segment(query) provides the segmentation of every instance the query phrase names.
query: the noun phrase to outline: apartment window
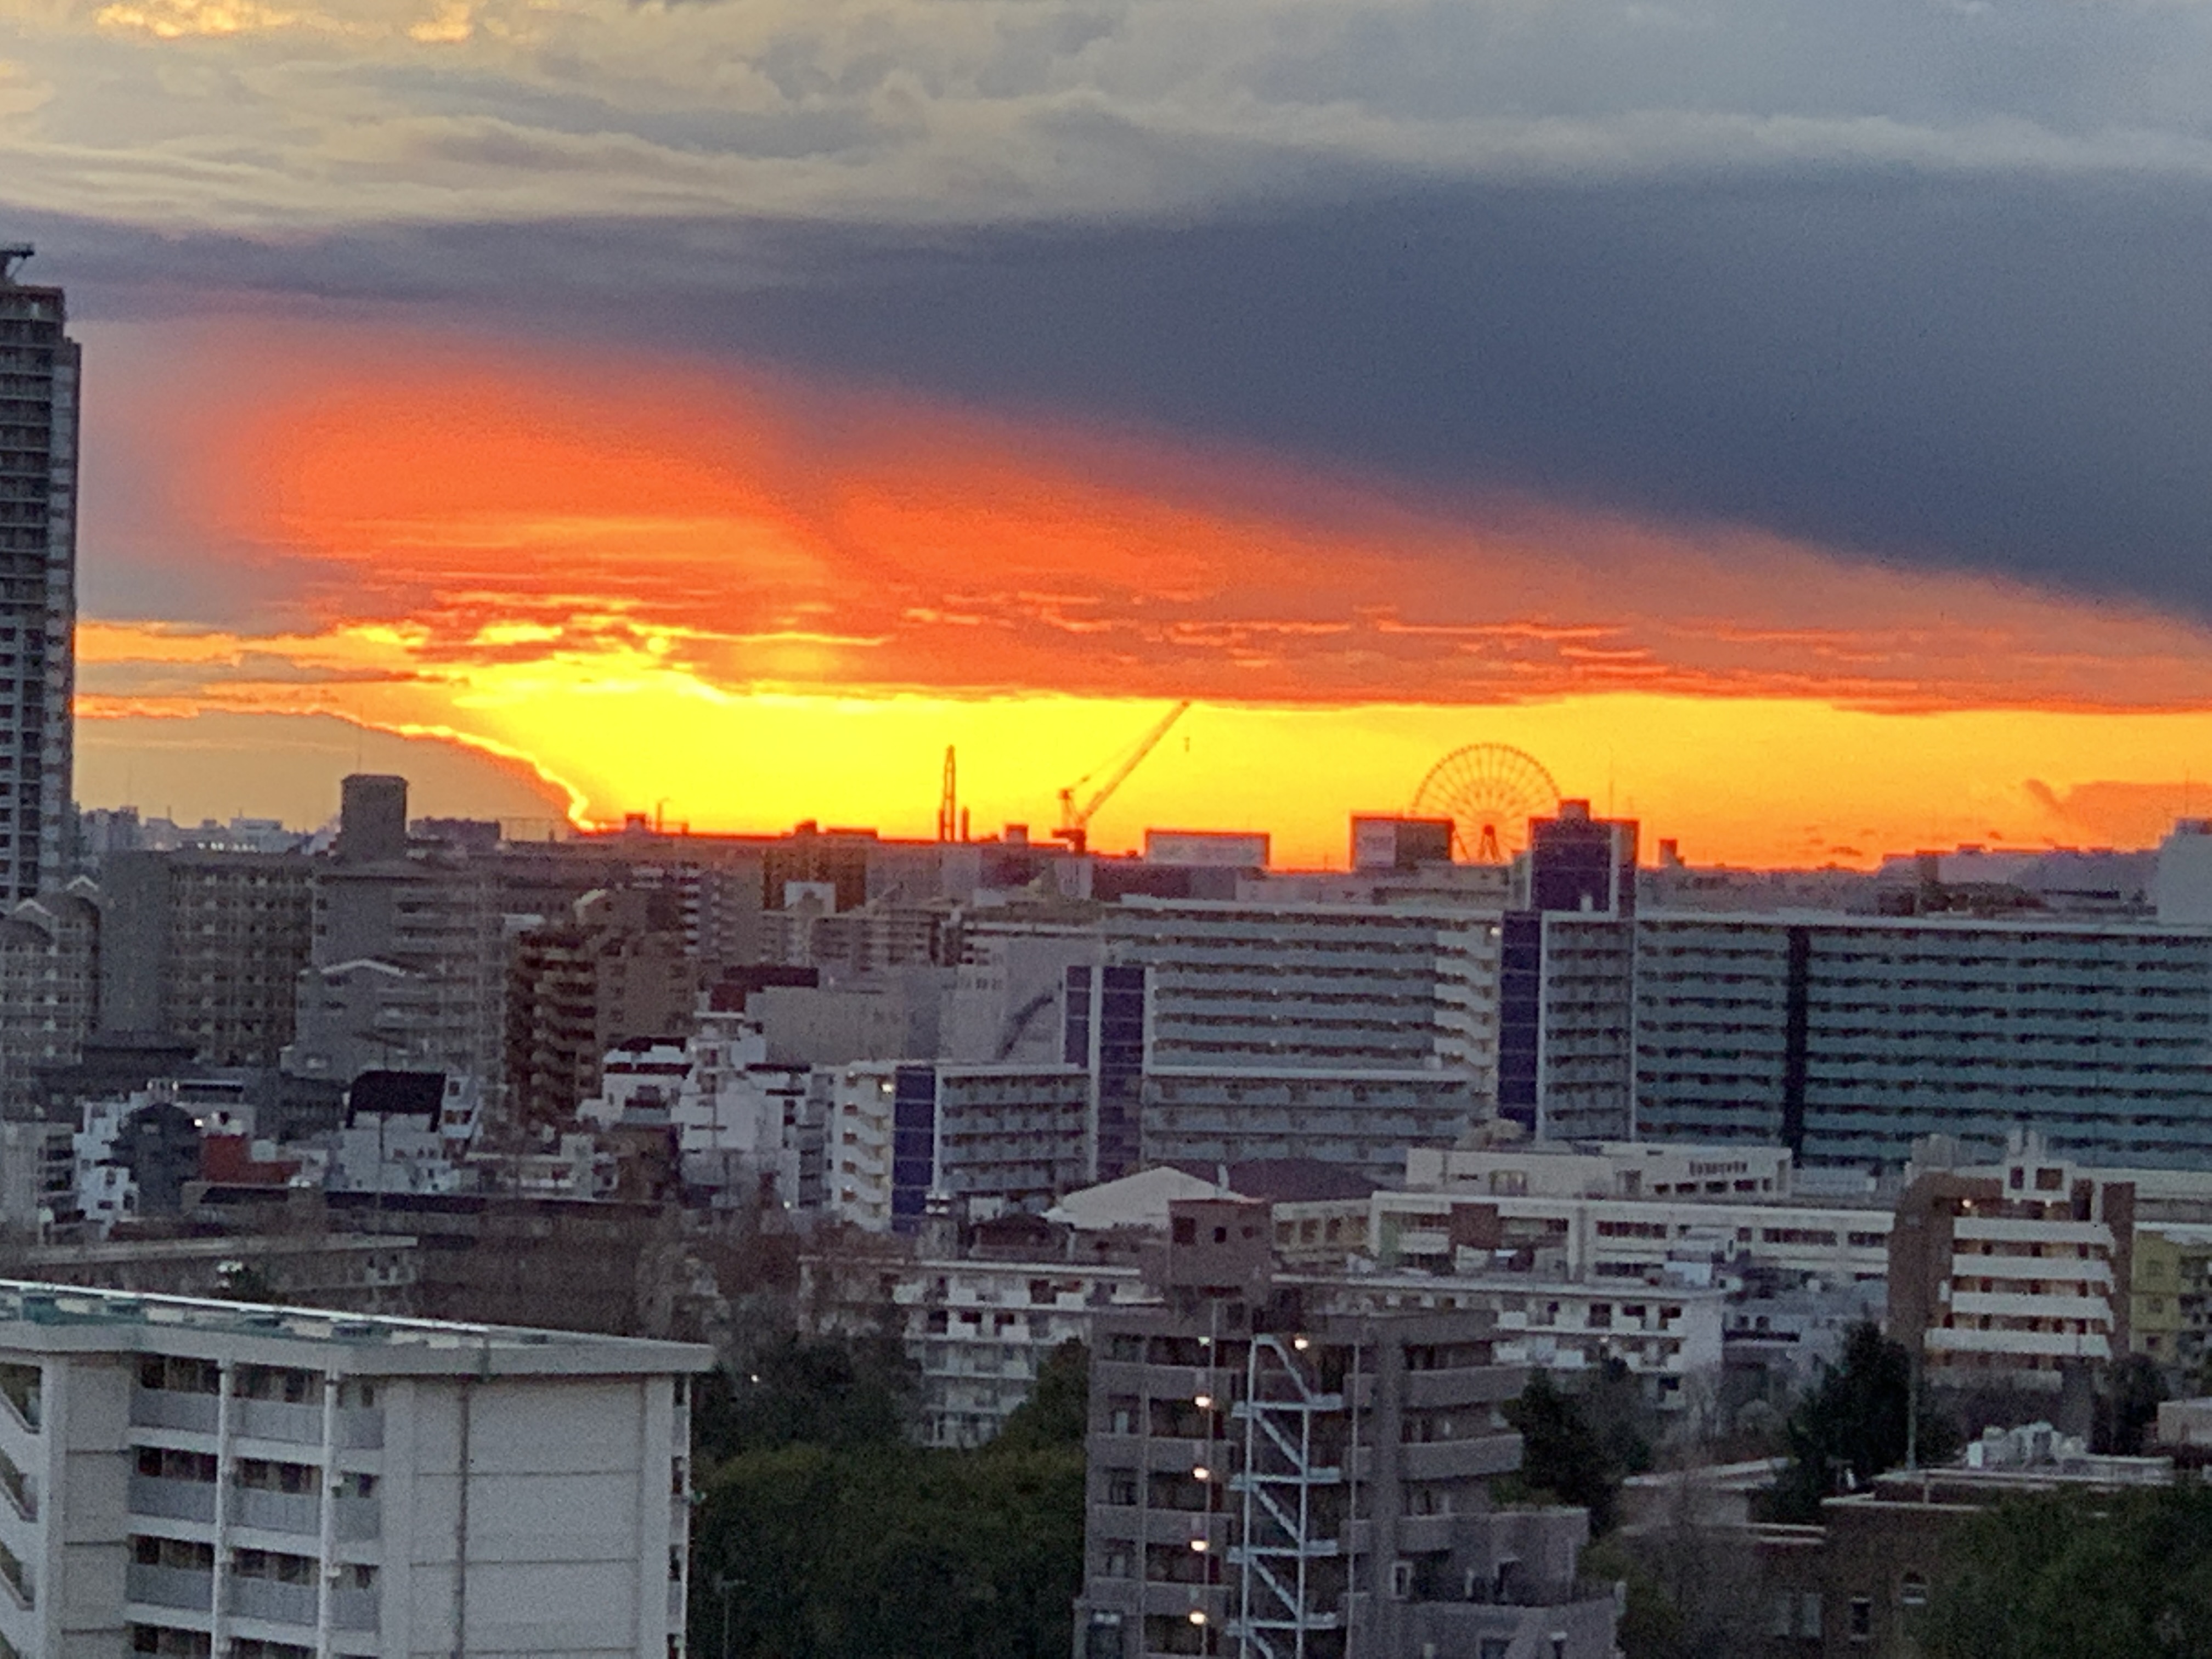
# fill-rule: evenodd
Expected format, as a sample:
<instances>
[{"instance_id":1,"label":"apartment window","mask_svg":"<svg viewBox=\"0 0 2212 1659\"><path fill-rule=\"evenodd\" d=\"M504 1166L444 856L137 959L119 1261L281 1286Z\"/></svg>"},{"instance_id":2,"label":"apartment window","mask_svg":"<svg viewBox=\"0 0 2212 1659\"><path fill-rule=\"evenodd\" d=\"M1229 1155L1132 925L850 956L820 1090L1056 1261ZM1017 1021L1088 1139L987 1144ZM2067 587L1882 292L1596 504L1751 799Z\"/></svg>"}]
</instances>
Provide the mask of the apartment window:
<instances>
[{"instance_id":1,"label":"apartment window","mask_svg":"<svg viewBox=\"0 0 2212 1659\"><path fill-rule=\"evenodd\" d=\"M1927 1604L1929 1597L1928 1582L1921 1574L1907 1573L1901 1581L1899 1593L1900 1604L1906 1607L1921 1607Z\"/></svg>"},{"instance_id":2,"label":"apartment window","mask_svg":"<svg viewBox=\"0 0 2212 1659\"><path fill-rule=\"evenodd\" d=\"M1870 1640L1872 1636L1872 1600L1867 1597L1854 1597L1850 1603L1848 1632L1850 1638L1855 1642Z\"/></svg>"}]
</instances>

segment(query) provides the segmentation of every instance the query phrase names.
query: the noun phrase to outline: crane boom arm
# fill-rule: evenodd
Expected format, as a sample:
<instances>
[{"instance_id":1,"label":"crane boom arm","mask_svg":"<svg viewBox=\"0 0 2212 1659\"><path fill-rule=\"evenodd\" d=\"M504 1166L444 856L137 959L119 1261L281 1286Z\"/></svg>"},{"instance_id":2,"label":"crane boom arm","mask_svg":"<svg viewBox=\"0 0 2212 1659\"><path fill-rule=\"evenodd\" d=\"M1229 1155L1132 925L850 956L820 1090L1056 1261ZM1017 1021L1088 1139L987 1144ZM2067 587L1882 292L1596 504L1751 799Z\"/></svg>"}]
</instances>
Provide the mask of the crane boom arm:
<instances>
[{"instance_id":1,"label":"crane boom arm","mask_svg":"<svg viewBox=\"0 0 2212 1659\"><path fill-rule=\"evenodd\" d=\"M1152 752L1192 705L1188 699L1177 702L1114 769L1080 808L1073 803L1074 788L1061 791L1063 830L1083 831L1092 817Z\"/></svg>"}]
</instances>

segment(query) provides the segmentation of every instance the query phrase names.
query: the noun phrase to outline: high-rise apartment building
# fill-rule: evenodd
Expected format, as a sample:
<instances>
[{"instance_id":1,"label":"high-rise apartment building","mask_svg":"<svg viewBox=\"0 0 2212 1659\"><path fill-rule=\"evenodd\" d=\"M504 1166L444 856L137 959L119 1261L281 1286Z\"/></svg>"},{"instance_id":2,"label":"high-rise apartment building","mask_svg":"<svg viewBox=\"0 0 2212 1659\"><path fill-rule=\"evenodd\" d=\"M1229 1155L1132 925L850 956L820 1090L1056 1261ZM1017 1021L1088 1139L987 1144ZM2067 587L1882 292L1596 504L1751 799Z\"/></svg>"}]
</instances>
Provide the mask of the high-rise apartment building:
<instances>
[{"instance_id":1,"label":"high-rise apartment building","mask_svg":"<svg viewBox=\"0 0 2212 1659\"><path fill-rule=\"evenodd\" d=\"M0 1282L0 1651L29 1659L128 1653L279 1659L306 1656L664 1654L681 1651L690 1527L688 1376L712 1363L710 1351L686 1345L331 1313Z\"/></svg>"},{"instance_id":2,"label":"high-rise apartment building","mask_svg":"<svg viewBox=\"0 0 2212 1659\"><path fill-rule=\"evenodd\" d=\"M1304 1156L1395 1176L1408 1144L1449 1144L1487 1113L1496 1073L1498 915L1450 903L1310 904L1130 899L1104 911L1099 923L1110 962L1097 975L1097 1029L1111 1031L1115 975L1124 976L1141 1044L1142 1105L1118 1126L1101 1086L1099 1175L1121 1172L1109 1150L1120 1139L1141 1148L1141 1161L1227 1162ZM1071 1034L1085 1007L1072 989L1066 1006Z\"/></svg>"},{"instance_id":3,"label":"high-rise apartment building","mask_svg":"<svg viewBox=\"0 0 2212 1659\"><path fill-rule=\"evenodd\" d=\"M490 1095L499 1091L505 1074L507 939L502 892L491 861L449 845L411 846L407 837L404 780L358 775L345 781L338 845L313 872L311 959L298 981L295 1041L284 1063L296 1075L347 1082L372 1068L439 1072L470 1079Z\"/></svg>"},{"instance_id":4,"label":"high-rise apartment building","mask_svg":"<svg viewBox=\"0 0 2212 1659\"><path fill-rule=\"evenodd\" d=\"M73 1065L79 1060L81 1047L94 1028L101 935L100 915L90 884L79 880L65 890L0 908L0 1115L28 1115L34 1103L34 1073L42 1066Z\"/></svg>"},{"instance_id":5,"label":"high-rise apartment building","mask_svg":"<svg viewBox=\"0 0 2212 1659\"><path fill-rule=\"evenodd\" d=\"M1639 825L1634 821L1594 818L1587 801L1566 800L1554 817L1531 821L1529 848L1516 866L1516 906L1504 915L1498 995L1498 1101L1500 1114L1546 1139L1619 1138L1631 1133L1630 1011Z\"/></svg>"},{"instance_id":6,"label":"high-rise apartment building","mask_svg":"<svg viewBox=\"0 0 2212 1659\"><path fill-rule=\"evenodd\" d=\"M1641 1137L1714 1144L1747 1140L1790 1147L1802 1164L1903 1165L1918 1137L1942 1133L1999 1146L2015 1125L2043 1132L2054 1151L2080 1161L2148 1168L2201 1166L2212 1145L2212 929L2148 923L1653 912L1635 923L1634 986L1637 1132Z\"/></svg>"},{"instance_id":7,"label":"high-rise apartment building","mask_svg":"<svg viewBox=\"0 0 2212 1659\"><path fill-rule=\"evenodd\" d=\"M506 1012L506 1066L509 1106L519 1120L559 1127L572 1122L579 1105L599 1091L604 1058L621 1043L639 1038L684 1039L694 1027L700 976L696 959L687 951L679 904L672 893L620 889L587 893L561 921L523 933L514 942L508 971Z\"/></svg>"},{"instance_id":8,"label":"high-rise apartment building","mask_svg":"<svg viewBox=\"0 0 2212 1659\"><path fill-rule=\"evenodd\" d=\"M162 1033L189 1039L200 1062L219 1066L276 1066L294 1035L298 976L311 959L313 860L301 853L179 851L114 853L105 860L100 883L106 949L101 958L100 1024L107 1030Z\"/></svg>"},{"instance_id":9,"label":"high-rise apartment building","mask_svg":"<svg viewBox=\"0 0 2212 1659\"><path fill-rule=\"evenodd\" d=\"M64 292L21 283L17 274L31 249L0 246L0 904L61 885L72 805L76 513L80 352L66 334Z\"/></svg>"}]
</instances>

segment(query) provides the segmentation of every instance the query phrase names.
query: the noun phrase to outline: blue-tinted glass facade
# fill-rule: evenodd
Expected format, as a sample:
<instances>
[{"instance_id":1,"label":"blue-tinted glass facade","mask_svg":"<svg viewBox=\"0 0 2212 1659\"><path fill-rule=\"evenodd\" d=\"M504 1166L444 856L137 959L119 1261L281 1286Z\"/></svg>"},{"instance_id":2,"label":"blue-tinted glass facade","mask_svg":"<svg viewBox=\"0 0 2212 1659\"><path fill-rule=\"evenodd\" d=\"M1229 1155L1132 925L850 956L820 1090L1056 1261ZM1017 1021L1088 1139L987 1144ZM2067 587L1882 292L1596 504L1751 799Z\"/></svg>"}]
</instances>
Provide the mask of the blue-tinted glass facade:
<instances>
[{"instance_id":1,"label":"blue-tinted glass facade","mask_svg":"<svg viewBox=\"0 0 2212 1659\"><path fill-rule=\"evenodd\" d=\"M1533 1134L1536 1127L1541 1013L1540 1004L1542 919L1538 913L1516 910L1502 917L1498 1000L1498 1097L1499 1115L1521 1124Z\"/></svg>"},{"instance_id":2,"label":"blue-tinted glass facade","mask_svg":"<svg viewBox=\"0 0 2212 1659\"><path fill-rule=\"evenodd\" d=\"M1137 1169L1141 1158L1142 1101L1145 1044L1146 970L1140 966L1116 965L1101 969L1097 1048L1099 1179L1115 1179Z\"/></svg>"},{"instance_id":3,"label":"blue-tinted glass facade","mask_svg":"<svg viewBox=\"0 0 2212 1659\"><path fill-rule=\"evenodd\" d=\"M1088 1068L1091 1061L1091 1039L1092 1001L1092 969L1087 965L1072 965L1066 969L1065 982L1063 1063Z\"/></svg>"},{"instance_id":4,"label":"blue-tinted glass facade","mask_svg":"<svg viewBox=\"0 0 2212 1659\"><path fill-rule=\"evenodd\" d=\"M927 1199L935 1183L938 1081L934 1066L902 1065L894 1073L891 1202L892 1225L894 1231L914 1232L926 1212Z\"/></svg>"}]
</instances>

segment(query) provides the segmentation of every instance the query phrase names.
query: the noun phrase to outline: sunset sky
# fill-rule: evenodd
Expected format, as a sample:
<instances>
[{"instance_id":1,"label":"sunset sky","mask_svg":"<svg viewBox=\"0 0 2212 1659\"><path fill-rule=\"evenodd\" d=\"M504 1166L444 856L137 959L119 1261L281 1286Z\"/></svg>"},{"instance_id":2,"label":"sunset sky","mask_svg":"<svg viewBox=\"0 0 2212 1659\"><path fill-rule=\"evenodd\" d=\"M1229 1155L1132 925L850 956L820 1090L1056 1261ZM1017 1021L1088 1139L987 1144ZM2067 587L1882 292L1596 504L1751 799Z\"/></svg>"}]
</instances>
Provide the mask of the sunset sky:
<instances>
[{"instance_id":1,"label":"sunset sky","mask_svg":"<svg viewBox=\"0 0 2212 1659\"><path fill-rule=\"evenodd\" d=\"M1146 825L1273 829L1284 860L1342 862L1347 812L1402 810L1431 763L1462 743L1507 742L1698 861L1861 863L1923 845L2146 844L2179 811L2212 808L2212 7L2192 3L1577 4L1571 0L0 0L0 240L37 242L33 278L68 285L88 360L78 796L88 805L319 822L356 766L410 772L422 811L607 820L642 810L702 829L778 830L801 817L927 834L947 744L979 831L1052 821L1057 787L1109 761L1180 698L1197 706L1097 820L1099 845L1132 846Z\"/></svg>"}]
</instances>

